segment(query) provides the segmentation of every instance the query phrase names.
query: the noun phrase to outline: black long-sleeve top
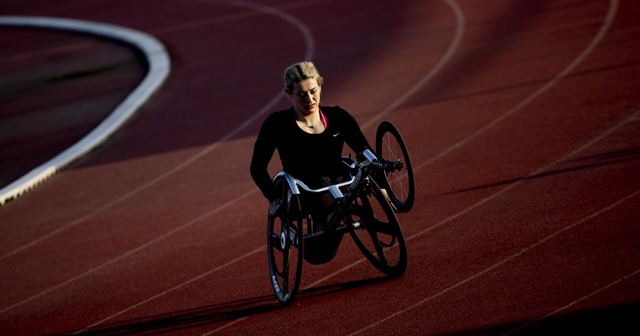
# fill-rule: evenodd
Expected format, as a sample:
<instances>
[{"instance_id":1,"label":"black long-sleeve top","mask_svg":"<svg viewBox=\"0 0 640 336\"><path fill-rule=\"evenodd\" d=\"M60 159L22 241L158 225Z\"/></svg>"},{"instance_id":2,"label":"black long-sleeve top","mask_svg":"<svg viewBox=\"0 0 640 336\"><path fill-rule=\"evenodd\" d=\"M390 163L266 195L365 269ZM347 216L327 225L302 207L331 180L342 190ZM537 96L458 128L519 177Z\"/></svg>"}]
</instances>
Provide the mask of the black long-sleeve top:
<instances>
[{"instance_id":1,"label":"black long-sleeve top","mask_svg":"<svg viewBox=\"0 0 640 336\"><path fill-rule=\"evenodd\" d=\"M263 194L271 202L278 197L275 193L267 168L275 150L277 149L283 166L283 170L295 178L300 180L312 188L318 188L322 177L327 177L333 180L348 173L341 159L344 142L356 153L360 153L370 147L357 122L348 112L339 107L333 107L321 106L320 109L326 118L327 124L324 131L318 134L310 134L299 128L296 121L296 114L293 108L271 113L263 123L255 143L250 168L251 176Z\"/></svg>"}]
</instances>

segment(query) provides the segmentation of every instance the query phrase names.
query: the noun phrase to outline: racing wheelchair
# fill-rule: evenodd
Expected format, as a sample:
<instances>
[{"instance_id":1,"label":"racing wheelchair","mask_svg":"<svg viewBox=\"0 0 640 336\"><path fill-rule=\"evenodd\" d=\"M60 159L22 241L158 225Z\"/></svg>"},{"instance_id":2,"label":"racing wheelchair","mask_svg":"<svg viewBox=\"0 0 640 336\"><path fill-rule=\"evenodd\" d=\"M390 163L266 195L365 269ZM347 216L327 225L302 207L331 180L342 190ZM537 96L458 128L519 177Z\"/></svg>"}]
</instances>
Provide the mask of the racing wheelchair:
<instances>
[{"instance_id":1,"label":"racing wheelchair","mask_svg":"<svg viewBox=\"0 0 640 336\"><path fill-rule=\"evenodd\" d=\"M378 127L376 134L376 156L367 149L363 154L364 159L359 161L343 156L343 161L349 168L351 175L349 180L318 189L311 189L303 182L284 172L277 174L272 181L282 201L278 211L268 216L267 235L268 260L271 283L276 297L283 306L293 302L299 289L304 259L311 263L322 263L330 261L335 254L343 236L347 231L363 255L379 270L390 277L397 277L405 273L407 266L407 252L404 237L396 213L409 212L413 206L415 189L413 171L407 148L401 134L393 124L384 120ZM314 218L301 202L303 193L330 195L334 201L330 219L321 229L314 225ZM318 250L327 245L330 250L320 252L330 257L318 262L311 261L314 250Z\"/></svg>"}]
</instances>

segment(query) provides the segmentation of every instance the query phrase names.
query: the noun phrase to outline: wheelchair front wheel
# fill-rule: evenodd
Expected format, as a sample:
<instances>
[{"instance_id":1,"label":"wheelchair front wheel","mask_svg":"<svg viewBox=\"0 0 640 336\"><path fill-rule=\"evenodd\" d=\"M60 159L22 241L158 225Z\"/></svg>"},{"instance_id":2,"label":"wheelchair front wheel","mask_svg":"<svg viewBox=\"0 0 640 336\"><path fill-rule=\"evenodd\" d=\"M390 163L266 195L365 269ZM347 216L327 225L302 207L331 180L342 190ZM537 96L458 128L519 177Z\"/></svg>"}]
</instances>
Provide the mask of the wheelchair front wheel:
<instances>
[{"instance_id":1,"label":"wheelchair front wheel","mask_svg":"<svg viewBox=\"0 0 640 336\"><path fill-rule=\"evenodd\" d=\"M375 181L371 180L369 186L360 191L356 202L352 205L346 218L348 225L359 226L349 231L355 243L367 259L378 269L387 275L394 277L403 275L407 267L407 252L404 237L395 213L388 200Z\"/></svg>"},{"instance_id":2,"label":"wheelchair front wheel","mask_svg":"<svg viewBox=\"0 0 640 336\"><path fill-rule=\"evenodd\" d=\"M394 125L387 121L383 121L378 127L376 134L376 152L382 162L388 163L389 167L377 181L381 188L387 190L391 202L398 213L405 213L410 211L413 206L415 194L415 189L413 169L408 150L404 141L399 131Z\"/></svg>"},{"instance_id":3,"label":"wheelchair front wheel","mask_svg":"<svg viewBox=\"0 0 640 336\"><path fill-rule=\"evenodd\" d=\"M269 269L271 283L275 294L280 304L285 305L291 304L295 298L299 289L301 279L303 259L304 254L303 249L304 242L303 235L303 227L301 219L293 219L291 205L287 200L291 197L288 197L289 189L285 180L281 179L276 181L276 190L282 191L283 198L284 202L281 206L281 210L273 216L268 216L267 245Z\"/></svg>"}]
</instances>

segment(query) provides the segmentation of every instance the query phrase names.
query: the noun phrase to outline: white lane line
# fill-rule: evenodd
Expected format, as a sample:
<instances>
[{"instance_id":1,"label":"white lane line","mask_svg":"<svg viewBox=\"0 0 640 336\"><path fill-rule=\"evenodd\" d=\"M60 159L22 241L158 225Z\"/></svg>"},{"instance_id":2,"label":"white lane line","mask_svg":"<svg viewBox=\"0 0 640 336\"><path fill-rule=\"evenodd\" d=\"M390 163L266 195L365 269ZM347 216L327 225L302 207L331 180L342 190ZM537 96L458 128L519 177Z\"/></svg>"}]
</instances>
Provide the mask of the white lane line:
<instances>
[{"instance_id":1,"label":"white lane line","mask_svg":"<svg viewBox=\"0 0 640 336\"><path fill-rule=\"evenodd\" d=\"M465 17L463 12L454 0L444 0L454 13L456 18L456 24L454 36L446 52L434 67L411 88L405 92L402 96L375 116L363 124L362 128L367 128L374 125L379 120L403 104L420 90L425 85L437 75L450 61L459 48L461 42L465 31Z\"/></svg>"},{"instance_id":2,"label":"white lane line","mask_svg":"<svg viewBox=\"0 0 640 336\"><path fill-rule=\"evenodd\" d=\"M640 190L638 190L633 193L588 216L561 229L531 245L483 270L440 291L401 310L395 312L380 320L350 334L349 335L355 335L361 333L389 320L416 308L424 304L429 301L449 292L480 277L497 268L519 257L529 251L567 231L583 223L595 218L604 213L613 209L619 205L639 195L640 195Z\"/></svg>"},{"instance_id":3,"label":"white lane line","mask_svg":"<svg viewBox=\"0 0 640 336\"><path fill-rule=\"evenodd\" d=\"M608 31L616 16L618 7L618 0L611 0L607 15L599 30L589 44L578 57L573 60L570 64L551 80L537 90L518 104L491 122L457 143L416 167L416 170L432 163L473 140L520 110L536 99L572 72L600 43Z\"/></svg>"},{"instance_id":4,"label":"white lane line","mask_svg":"<svg viewBox=\"0 0 640 336\"><path fill-rule=\"evenodd\" d=\"M310 61L315 53L315 43L313 35L309 27L297 18L279 9L278 8L242 0L173 0L176 1L193 2L210 3L242 7L260 12L277 17L287 22L296 27L303 36L305 44L306 52L304 59ZM284 93L279 93L281 97Z\"/></svg>"},{"instance_id":5,"label":"white lane line","mask_svg":"<svg viewBox=\"0 0 640 336\"><path fill-rule=\"evenodd\" d=\"M215 143L211 144L189 158L148 182L134 189L118 198L91 212L47 234L5 254L0 256L0 260L16 254L73 227L82 223L98 214L115 206L121 203L142 191L175 174L208 154L218 147L226 141L231 139L272 109L283 96L282 92L278 92L264 107L255 114L246 120L240 125ZM306 49L304 59L311 59L314 54L315 42L312 34L309 28L298 19L276 9L244 1L232 2L211 0L208 2L213 2L247 8L263 12L280 18L294 25L303 36Z\"/></svg>"},{"instance_id":6,"label":"white lane line","mask_svg":"<svg viewBox=\"0 0 640 336\"><path fill-rule=\"evenodd\" d=\"M104 323L116 317L126 313L134 309L182 288L208 276L222 269L245 259L265 249L266 245L255 249L210 270L173 287L148 298L124 309L88 326L81 330L75 332L72 334L78 334L83 333Z\"/></svg>"},{"instance_id":7,"label":"white lane line","mask_svg":"<svg viewBox=\"0 0 640 336\"><path fill-rule=\"evenodd\" d=\"M16 254L56 235L70 228L80 224L100 213L113 207L121 203L142 191L169 177L193 163L209 153L221 145L225 141L230 139L252 123L263 114L270 110L281 98L282 93L279 93L255 115L245 121L241 125L217 142L208 146L199 152L162 174L150 181L134 189L96 210L65 225L6 254L0 257L0 260Z\"/></svg>"},{"instance_id":8,"label":"white lane line","mask_svg":"<svg viewBox=\"0 0 640 336\"><path fill-rule=\"evenodd\" d=\"M283 94L280 92L266 105L257 113L248 119L235 129L226 135L219 141L205 148L177 166L149 182L133 190L99 209L52 232L12 252L1 257L1 259L17 253L57 234L71 227L79 224L100 212L108 209L116 205L184 168L199 159L239 133L265 113L271 110ZM0 311L2 313L22 305L54 290L60 288L88 275L128 256L181 230L239 201L256 192L258 190L254 188L244 194L213 210L171 231L121 255L89 270L75 277L32 296L1 310ZM315 45L313 37L309 28L297 19L275 9L267 11L268 6L256 5L256 9L262 8L262 11L272 14L279 13L277 16L293 24L303 35L307 46L311 46ZM313 55L313 48L305 51L305 59L311 59ZM242 2L238 5L244 7L248 7L250 3ZM235 4L224 2L230 5Z\"/></svg>"},{"instance_id":9,"label":"white lane line","mask_svg":"<svg viewBox=\"0 0 640 336\"><path fill-rule=\"evenodd\" d=\"M41 17L0 16L0 27L23 27L49 29L76 32L114 39L138 49L145 55L149 70L142 81L116 108L112 113L87 135L67 149L0 190L0 206L33 188L54 174L62 168L90 151L101 144L131 118L140 107L157 91L167 78L171 68L170 59L162 43L154 37L148 34L128 28L109 24L69 19Z\"/></svg>"},{"instance_id":10,"label":"white lane line","mask_svg":"<svg viewBox=\"0 0 640 336\"><path fill-rule=\"evenodd\" d=\"M510 335L528 327L541 321L547 318L557 314L577 304L598 294L623 282L639 274L640 274L640 269L638 269L633 272L607 285L602 287L597 290L582 297L536 320L526 324L516 329L509 331L503 335Z\"/></svg>"},{"instance_id":11,"label":"white lane line","mask_svg":"<svg viewBox=\"0 0 640 336\"><path fill-rule=\"evenodd\" d=\"M220 327L205 333L200 336L206 336L214 334L233 325L243 321L247 319L249 317L241 317L243 318L239 318Z\"/></svg>"},{"instance_id":12,"label":"white lane line","mask_svg":"<svg viewBox=\"0 0 640 336\"><path fill-rule=\"evenodd\" d=\"M482 200L468 208L442 221L427 229L415 234L411 238L421 235L440 226L445 223L457 218L509 190L529 179L549 169L606 137L626 124L632 121L640 115L640 111L637 111L626 119L597 136L590 141L553 162L542 167L531 173L526 177L514 182L506 187ZM554 84L564 77L580 63L575 60L584 60L589 53L596 48L612 24L617 12L617 0L611 0L609 10L606 19L597 34L585 50L566 68L556 77L524 100L528 103L546 91ZM488 129L516 112L526 104L520 103L514 108L510 110L488 125L473 134L468 138L456 144L453 148L457 148L477 137ZM422 168L433 162L438 158L448 154L451 150L446 150L435 157L420 164L414 171Z\"/></svg>"},{"instance_id":13,"label":"white lane line","mask_svg":"<svg viewBox=\"0 0 640 336\"><path fill-rule=\"evenodd\" d=\"M20 301L0 310L0 314L1 314L39 298L51 292L61 288L89 275L103 269L136 253L158 242L208 218L234 205L239 201L256 193L257 189L256 189L230 201L172 230L145 243L118 256L88 270L76 276Z\"/></svg>"},{"instance_id":14,"label":"white lane line","mask_svg":"<svg viewBox=\"0 0 640 336\"><path fill-rule=\"evenodd\" d=\"M573 224L566 227L509 257L496 264L429 297L419 302L389 316L383 320L381 320L352 334L357 334L409 310L413 309L426 302L448 292L481 276L501 265L519 256L535 247L564 232L613 208L638 195L640 191L636 191L628 196L601 210ZM633 121L640 117L640 110L618 124L610 128L582 146L550 164L530 174L529 177L519 180L475 204L459 213L448 218L407 238L408 241L418 237L440 226L485 203L490 199L492 199L530 178L537 175L553 166L562 162L610 135L628 123ZM345 269L341 269L331 276L341 272ZM324 279L331 278L329 276ZM359 261L364 261L364 258Z\"/></svg>"}]
</instances>

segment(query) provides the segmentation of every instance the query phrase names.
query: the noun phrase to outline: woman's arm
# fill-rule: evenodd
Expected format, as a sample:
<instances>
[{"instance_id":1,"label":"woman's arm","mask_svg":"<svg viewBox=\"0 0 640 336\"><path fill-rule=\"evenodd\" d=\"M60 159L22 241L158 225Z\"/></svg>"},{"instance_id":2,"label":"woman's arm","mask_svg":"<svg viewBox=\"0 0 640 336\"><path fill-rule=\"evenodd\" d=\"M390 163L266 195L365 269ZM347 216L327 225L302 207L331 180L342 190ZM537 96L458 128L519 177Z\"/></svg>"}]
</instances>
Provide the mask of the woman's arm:
<instances>
[{"instance_id":1,"label":"woman's arm","mask_svg":"<svg viewBox=\"0 0 640 336\"><path fill-rule=\"evenodd\" d=\"M348 146L357 154L361 154L365 149L371 149L371 148L359 125L353 116L346 111L342 110L344 111L343 117L341 121L343 123L345 132L345 141Z\"/></svg>"},{"instance_id":2,"label":"woman's arm","mask_svg":"<svg viewBox=\"0 0 640 336\"><path fill-rule=\"evenodd\" d=\"M275 134L271 120L271 117L266 119L261 128L255 143L250 166L250 172L254 181L265 197L271 202L278 198L274 190L271 178L268 172L268 165L272 158L276 148L276 143Z\"/></svg>"}]
</instances>

